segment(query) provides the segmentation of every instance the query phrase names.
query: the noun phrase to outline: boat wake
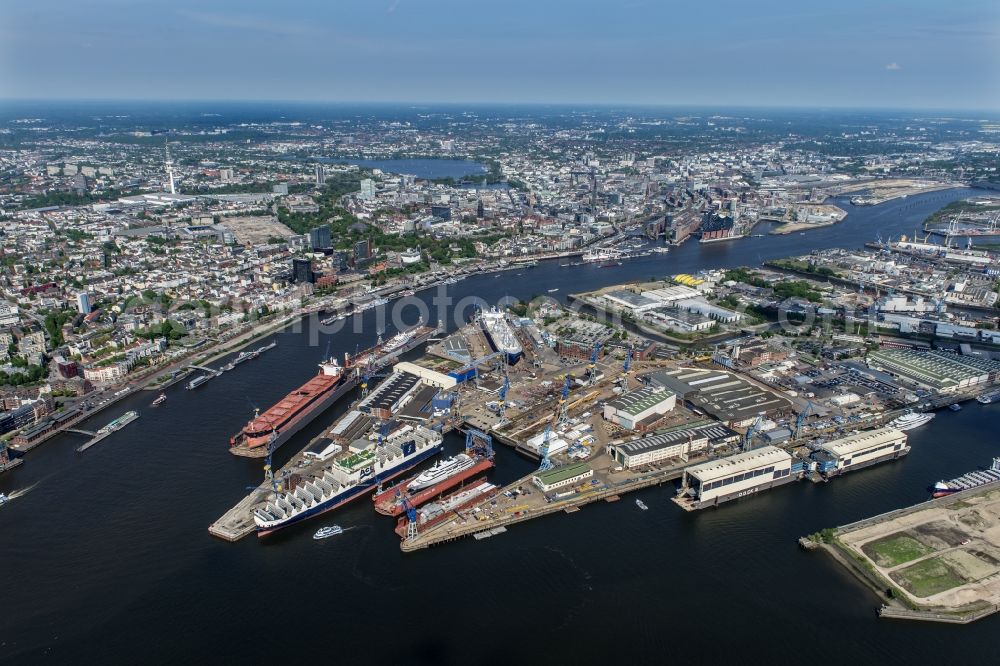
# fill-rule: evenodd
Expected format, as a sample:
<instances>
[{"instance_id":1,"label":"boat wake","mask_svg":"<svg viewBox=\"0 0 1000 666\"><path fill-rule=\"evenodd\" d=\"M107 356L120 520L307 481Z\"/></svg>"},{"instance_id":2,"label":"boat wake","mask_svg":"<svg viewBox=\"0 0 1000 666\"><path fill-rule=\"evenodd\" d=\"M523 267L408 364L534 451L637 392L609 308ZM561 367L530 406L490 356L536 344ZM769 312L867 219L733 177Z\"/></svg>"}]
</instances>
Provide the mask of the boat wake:
<instances>
[{"instance_id":1,"label":"boat wake","mask_svg":"<svg viewBox=\"0 0 1000 666\"><path fill-rule=\"evenodd\" d=\"M7 493L7 497L12 500L23 496L27 494L38 485L39 482L36 482L24 488L13 490L11 492Z\"/></svg>"}]
</instances>

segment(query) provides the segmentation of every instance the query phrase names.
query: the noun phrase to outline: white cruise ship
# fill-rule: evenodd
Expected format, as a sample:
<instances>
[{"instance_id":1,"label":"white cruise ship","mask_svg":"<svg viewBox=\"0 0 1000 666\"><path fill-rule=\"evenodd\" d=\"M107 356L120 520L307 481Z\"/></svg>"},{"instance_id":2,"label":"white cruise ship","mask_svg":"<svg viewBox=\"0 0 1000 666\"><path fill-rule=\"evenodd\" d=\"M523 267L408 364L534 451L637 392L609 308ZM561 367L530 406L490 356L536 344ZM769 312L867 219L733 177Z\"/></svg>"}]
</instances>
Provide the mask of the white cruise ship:
<instances>
[{"instance_id":1,"label":"white cruise ship","mask_svg":"<svg viewBox=\"0 0 1000 666\"><path fill-rule=\"evenodd\" d=\"M428 487L451 476L474 466L477 462L463 452L450 458L438 462L417 476L406 488L412 493Z\"/></svg>"},{"instance_id":2,"label":"white cruise ship","mask_svg":"<svg viewBox=\"0 0 1000 666\"><path fill-rule=\"evenodd\" d=\"M927 413L907 412L907 413L895 419L887 425L898 430L905 431L913 429L924 425L936 417L934 413Z\"/></svg>"},{"instance_id":3,"label":"white cruise ship","mask_svg":"<svg viewBox=\"0 0 1000 666\"><path fill-rule=\"evenodd\" d=\"M496 308L487 311L483 311L480 316L481 326L490 344L496 352L504 352L508 364L512 365L516 364L523 354L523 348L507 322L504 313Z\"/></svg>"}]
</instances>

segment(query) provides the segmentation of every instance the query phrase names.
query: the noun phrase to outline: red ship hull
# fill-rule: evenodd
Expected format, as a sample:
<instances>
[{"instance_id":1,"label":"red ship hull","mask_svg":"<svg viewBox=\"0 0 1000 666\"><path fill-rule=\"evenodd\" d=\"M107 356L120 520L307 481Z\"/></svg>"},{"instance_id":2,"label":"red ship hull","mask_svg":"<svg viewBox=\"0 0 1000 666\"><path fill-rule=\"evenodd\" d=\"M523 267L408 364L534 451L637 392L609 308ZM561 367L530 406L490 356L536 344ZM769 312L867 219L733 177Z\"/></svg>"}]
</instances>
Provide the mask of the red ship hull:
<instances>
[{"instance_id":1,"label":"red ship hull","mask_svg":"<svg viewBox=\"0 0 1000 666\"><path fill-rule=\"evenodd\" d=\"M432 519L418 525L418 530L423 530L431 528L445 521L458 516L457 512L484 501L495 495L498 489L493 487L493 489L476 495L456 506L451 508ZM397 524L394 530L400 538L405 540L408 535L408 520L405 515L397 520Z\"/></svg>"},{"instance_id":2,"label":"red ship hull","mask_svg":"<svg viewBox=\"0 0 1000 666\"><path fill-rule=\"evenodd\" d=\"M408 494L404 487L416 477L411 477L373 497L376 512L384 515L398 516L404 513L404 508L400 497L405 496L412 507L418 507L469 479L486 472L494 466L493 460L484 458L471 467L441 481L412 495Z\"/></svg>"}]
</instances>

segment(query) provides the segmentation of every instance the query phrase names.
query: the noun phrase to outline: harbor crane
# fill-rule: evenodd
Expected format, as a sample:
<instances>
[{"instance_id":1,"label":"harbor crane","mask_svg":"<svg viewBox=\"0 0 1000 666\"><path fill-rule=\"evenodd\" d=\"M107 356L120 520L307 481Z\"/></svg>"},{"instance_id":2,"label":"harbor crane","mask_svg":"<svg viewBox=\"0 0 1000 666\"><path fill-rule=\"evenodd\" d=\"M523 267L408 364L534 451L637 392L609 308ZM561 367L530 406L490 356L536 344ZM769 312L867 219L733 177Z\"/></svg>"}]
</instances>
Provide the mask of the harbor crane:
<instances>
[{"instance_id":1,"label":"harbor crane","mask_svg":"<svg viewBox=\"0 0 1000 666\"><path fill-rule=\"evenodd\" d=\"M633 348L630 346L627 351L625 360L623 365L622 390L622 396L628 392L629 388L628 382L631 369L631 365L633 354Z\"/></svg>"},{"instance_id":2,"label":"harbor crane","mask_svg":"<svg viewBox=\"0 0 1000 666\"><path fill-rule=\"evenodd\" d=\"M748 451L752 449L753 439L755 435L762 425L764 420L762 415L758 415L748 428L744 437L742 449L744 451Z\"/></svg>"},{"instance_id":3,"label":"harbor crane","mask_svg":"<svg viewBox=\"0 0 1000 666\"><path fill-rule=\"evenodd\" d=\"M601 346L601 342L595 342L590 358L590 361L588 371L588 385L591 386L597 382L597 375L596 366Z\"/></svg>"},{"instance_id":4,"label":"harbor crane","mask_svg":"<svg viewBox=\"0 0 1000 666\"><path fill-rule=\"evenodd\" d=\"M465 446L466 452L480 457L492 459L494 456L494 452L492 444L492 437L488 434L477 429L469 429L466 433L466 442Z\"/></svg>"},{"instance_id":5,"label":"harbor crane","mask_svg":"<svg viewBox=\"0 0 1000 666\"><path fill-rule=\"evenodd\" d=\"M805 408L798 415L796 419L793 439L798 440L801 428L807 417L811 414L813 406L813 402L808 401Z\"/></svg>"},{"instance_id":6,"label":"harbor crane","mask_svg":"<svg viewBox=\"0 0 1000 666\"><path fill-rule=\"evenodd\" d=\"M556 422L559 424L567 423L569 419L568 414L568 399L572 377L570 374L566 374L564 379L564 383L561 391Z\"/></svg>"},{"instance_id":7,"label":"harbor crane","mask_svg":"<svg viewBox=\"0 0 1000 666\"><path fill-rule=\"evenodd\" d=\"M549 444L552 432L551 425L546 425L541 445L539 449L540 459L540 463L538 471L543 472L552 469L554 465L553 464L549 457Z\"/></svg>"},{"instance_id":8,"label":"harbor crane","mask_svg":"<svg viewBox=\"0 0 1000 666\"><path fill-rule=\"evenodd\" d=\"M498 414L500 419L494 426L494 428L498 428L506 424L507 420L505 416L506 404L506 400L510 387L509 378L506 372L504 372L504 381L502 386L498 395Z\"/></svg>"},{"instance_id":9,"label":"harbor crane","mask_svg":"<svg viewBox=\"0 0 1000 666\"><path fill-rule=\"evenodd\" d=\"M407 497L404 494L401 498L404 511L407 518L407 539L413 539L418 535L417 516L416 509L409 501Z\"/></svg>"}]
</instances>

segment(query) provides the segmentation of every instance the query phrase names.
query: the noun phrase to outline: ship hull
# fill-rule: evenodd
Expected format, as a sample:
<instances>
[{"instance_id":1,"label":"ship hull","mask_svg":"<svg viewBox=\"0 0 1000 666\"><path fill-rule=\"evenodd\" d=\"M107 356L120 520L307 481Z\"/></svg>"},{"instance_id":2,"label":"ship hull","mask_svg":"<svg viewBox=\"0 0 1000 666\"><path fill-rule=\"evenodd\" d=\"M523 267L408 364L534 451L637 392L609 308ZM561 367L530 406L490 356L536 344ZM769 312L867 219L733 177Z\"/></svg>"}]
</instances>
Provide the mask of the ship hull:
<instances>
[{"instance_id":1,"label":"ship hull","mask_svg":"<svg viewBox=\"0 0 1000 666\"><path fill-rule=\"evenodd\" d=\"M258 526L257 531L257 536L262 538L284 528L297 524L315 516L334 510L360 497L377 488L380 483L397 477L415 466L440 452L443 448L443 442L426 449L419 454L395 467L378 473L363 482L359 483L328 501L317 505L298 514L279 524L266 527Z\"/></svg>"},{"instance_id":2,"label":"ship hull","mask_svg":"<svg viewBox=\"0 0 1000 666\"><path fill-rule=\"evenodd\" d=\"M396 486L374 497L375 509L380 514L392 516L399 516L405 511L401 501L397 501L397 491L401 499L404 495L412 506L417 507L471 478L484 473L494 466L493 460L481 459L474 465L440 481L429 487L412 494L408 494L405 487L409 480L405 480Z\"/></svg>"},{"instance_id":3,"label":"ship hull","mask_svg":"<svg viewBox=\"0 0 1000 666\"><path fill-rule=\"evenodd\" d=\"M496 494L498 489L494 487L471 496L467 499L459 504L450 508L442 513L427 521L422 523L418 523L417 528L418 532L422 530L431 528L455 516L457 512L468 508L473 505L481 502ZM408 518L405 515L397 520L395 531L400 538L405 540L408 536Z\"/></svg>"},{"instance_id":4,"label":"ship hull","mask_svg":"<svg viewBox=\"0 0 1000 666\"><path fill-rule=\"evenodd\" d=\"M262 458L268 454L268 449L275 450L286 442L306 425L355 387L359 380L352 374L331 390L327 396L317 401L294 418L280 430L272 446L268 446L266 442L256 446L249 446L242 444L231 446L229 452L240 457Z\"/></svg>"}]
</instances>

